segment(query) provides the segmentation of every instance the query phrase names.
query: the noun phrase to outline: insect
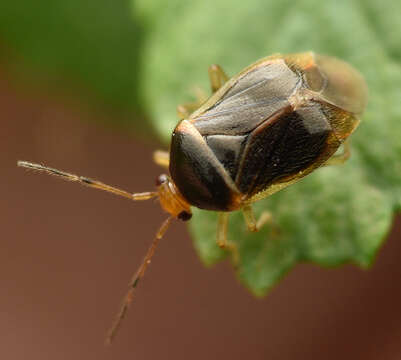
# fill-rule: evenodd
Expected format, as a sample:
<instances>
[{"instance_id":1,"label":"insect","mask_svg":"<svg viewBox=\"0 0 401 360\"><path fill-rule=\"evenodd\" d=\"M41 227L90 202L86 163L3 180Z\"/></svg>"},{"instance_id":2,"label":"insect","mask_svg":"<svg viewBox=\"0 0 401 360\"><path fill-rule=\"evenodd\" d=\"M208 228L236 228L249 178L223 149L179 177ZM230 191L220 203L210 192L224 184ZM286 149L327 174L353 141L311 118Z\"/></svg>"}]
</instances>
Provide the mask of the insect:
<instances>
[{"instance_id":1,"label":"insect","mask_svg":"<svg viewBox=\"0 0 401 360\"><path fill-rule=\"evenodd\" d=\"M296 182L321 166L344 163L350 155L349 146L346 140L358 125L367 101L367 87L363 78L353 67L336 58L307 52L286 55L273 55L262 59L249 66L230 79L218 65L213 65L208 69L213 95L203 103L192 103L178 106L178 114L181 119L173 131L169 152L156 151L154 158L155 162L169 169L169 175L161 175L156 179L156 191L133 194L91 179L40 165L19 161L19 166L41 171L134 200L145 200L158 197L161 206L169 215L158 231L142 263L130 282L129 289L106 340L112 341L133 299L135 289L150 262L159 241L163 236L173 219L190 220L192 206L218 213L217 241L220 246L235 251L235 246L226 238L229 213L235 210L242 210L249 231L256 231L271 220L270 213L263 213L257 221L252 210L252 203L268 196ZM336 152L343 143L342 153Z\"/></svg>"}]
</instances>

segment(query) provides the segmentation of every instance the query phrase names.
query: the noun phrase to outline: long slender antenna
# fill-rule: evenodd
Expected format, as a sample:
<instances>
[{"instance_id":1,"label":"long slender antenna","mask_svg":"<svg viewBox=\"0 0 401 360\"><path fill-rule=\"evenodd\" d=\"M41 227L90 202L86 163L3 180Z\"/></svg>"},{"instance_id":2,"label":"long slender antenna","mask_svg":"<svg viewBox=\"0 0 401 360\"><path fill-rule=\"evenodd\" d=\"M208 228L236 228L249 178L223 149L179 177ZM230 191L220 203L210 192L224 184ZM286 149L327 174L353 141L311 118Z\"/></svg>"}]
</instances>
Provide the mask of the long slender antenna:
<instances>
[{"instance_id":1,"label":"long slender antenna","mask_svg":"<svg viewBox=\"0 0 401 360\"><path fill-rule=\"evenodd\" d=\"M154 254L160 239L162 238L174 218L173 216L169 216L161 225L142 263L137 271L134 275L129 285L129 289L124 299L119 312L117 314L111 328L108 333L106 340L106 344L111 344L118 331L130 305L134 298L134 292L139 282L144 275L146 269L150 263L151 259ZM70 181L77 182L83 185L112 193L133 200L146 200L158 196L158 192L129 193L129 192L116 188L98 181L59 170L41 165L24 161L17 161L18 166L38 171L46 172L51 175L57 176L65 180Z\"/></svg>"},{"instance_id":2,"label":"long slender antenna","mask_svg":"<svg viewBox=\"0 0 401 360\"><path fill-rule=\"evenodd\" d=\"M129 192L122 190L92 179L81 176L76 175L38 164L28 162L24 161L18 161L17 164L18 166L30 169L37 171L42 171L52 175L60 177L65 180L70 181L77 182L81 184L89 187L98 189L112 193L133 200L147 200L151 198L155 197L159 194L156 192L130 193Z\"/></svg>"},{"instance_id":3,"label":"long slender antenna","mask_svg":"<svg viewBox=\"0 0 401 360\"><path fill-rule=\"evenodd\" d=\"M140 266L133 276L131 281L129 284L129 290L124 298L120 309L116 316L111 328L110 329L106 338L106 344L111 344L116 335L127 312L129 307L132 302L134 298L134 293L137 286L139 282L144 275L147 267L150 263L151 259L154 254L160 239L162 238L174 218L171 216L162 223L162 224L157 233Z\"/></svg>"}]
</instances>

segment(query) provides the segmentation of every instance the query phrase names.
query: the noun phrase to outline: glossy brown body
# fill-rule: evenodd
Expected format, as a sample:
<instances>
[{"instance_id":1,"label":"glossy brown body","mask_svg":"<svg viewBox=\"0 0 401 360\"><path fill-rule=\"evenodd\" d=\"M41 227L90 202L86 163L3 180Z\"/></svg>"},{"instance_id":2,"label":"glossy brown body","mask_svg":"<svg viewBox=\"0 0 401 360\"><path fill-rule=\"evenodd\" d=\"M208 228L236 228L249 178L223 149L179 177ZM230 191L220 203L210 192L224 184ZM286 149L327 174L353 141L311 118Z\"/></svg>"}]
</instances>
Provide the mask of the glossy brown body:
<instances>
[{"instance_id":1,"label":"glossy brown body","mask_svg":"<svg viewBox=\"0 0 401 360\"><path fill-rule=\"evenodd\" d=\"M298 180L326 162L356 127L366 103L366 86L362 77L349 65L335 58L322 56L310 52L283 56L275 55L256 62L228 81L204 104L187 119L180 122L173 132L170 153L170 174L177 188L189 204L206 210L230 211L238 209L244 205L269 195Z\"/></svg>"}]
</instances>

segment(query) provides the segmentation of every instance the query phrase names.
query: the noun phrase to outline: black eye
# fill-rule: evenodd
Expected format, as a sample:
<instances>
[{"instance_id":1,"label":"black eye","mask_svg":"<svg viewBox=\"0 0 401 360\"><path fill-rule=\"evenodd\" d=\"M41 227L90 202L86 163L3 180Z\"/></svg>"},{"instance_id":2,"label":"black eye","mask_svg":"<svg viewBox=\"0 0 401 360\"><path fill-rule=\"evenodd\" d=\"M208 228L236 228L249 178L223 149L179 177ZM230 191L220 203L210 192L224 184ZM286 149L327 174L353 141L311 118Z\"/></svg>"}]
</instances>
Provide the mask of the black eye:
<instances>
[{"instance_id":1,"label":"black eye","mask_svg":"<svg viewBox=\"0 0 401 360\"><path fill-rule=\"evenodd\" d=\"M191 219L192 217L192 213L190 213L186 211L183 211L179 213L177 217L179 217L177 218L183 221L187 221Z\"/></svg>"},{"instance_id":2,"label":"black eye","mask_svg":"<svg viewBox=\"0 0 401 360\"><path fill-rule=\"evenodd\" d=\"M163 184L168 181L168 179L167 175L163 174L159 176L156 179L156 186L159 186Z\"/></svg>"}]
</instances>

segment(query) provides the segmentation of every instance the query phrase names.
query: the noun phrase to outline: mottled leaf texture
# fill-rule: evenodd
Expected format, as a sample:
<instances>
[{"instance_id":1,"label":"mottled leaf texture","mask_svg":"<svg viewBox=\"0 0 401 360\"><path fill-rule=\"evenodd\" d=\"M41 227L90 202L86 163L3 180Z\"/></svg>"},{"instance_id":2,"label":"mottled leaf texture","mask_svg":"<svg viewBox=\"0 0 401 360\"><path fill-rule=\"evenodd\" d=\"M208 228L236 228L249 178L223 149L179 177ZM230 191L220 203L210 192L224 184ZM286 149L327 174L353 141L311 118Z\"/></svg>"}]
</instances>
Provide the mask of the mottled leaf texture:
<instances>
[{"instance_id":1,"label":"mottled leaf texture","mask_svg":"<svg viewBox=\"0 0 401 360\"><path fill-rule=\"evenodd\" d=\"M189 94L198 86L209 91L207 68L211 63L219 63L231 76L257 59L273 53L285 53L312 50L319 53L336 56L349 62L363 73L367 80L370 92L369 106L357 131L353 136L352 157L345 165L320 169L296 184L254 205L257 213L267 210L273 214L275 225L256 233L248 233L240 211L230 215L229 239L237 244L240 250L240 263L237 271L239 279L255 294L263 295L297 262L311 262L326 266L332 266L350 262L365 268L371 264L391 225L393 214L401 204L401 1L353 0L321 1L264 1L260 0L238 1L217 1L208 0L185 2L177 0L161 1L136 0L133 5L136 16L146 18L148 37L144 46L141 79L141 90L147 100L147 106L159 135L167 141L177 121L175 110L176 104L192 100ZM221 260L227 255L217 247L215 240L217 218L214 212L195 210L190 226L196 249L204 263L209 265Z\"/></svg>"}]
</instances>

